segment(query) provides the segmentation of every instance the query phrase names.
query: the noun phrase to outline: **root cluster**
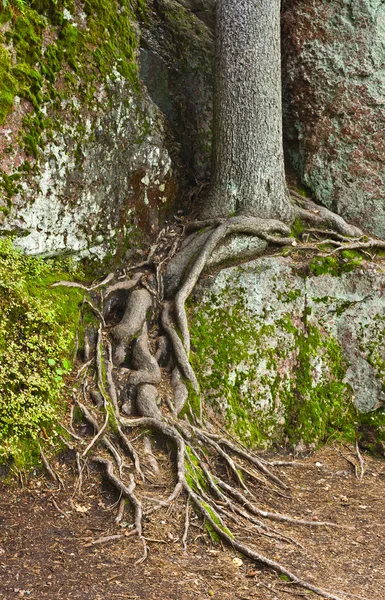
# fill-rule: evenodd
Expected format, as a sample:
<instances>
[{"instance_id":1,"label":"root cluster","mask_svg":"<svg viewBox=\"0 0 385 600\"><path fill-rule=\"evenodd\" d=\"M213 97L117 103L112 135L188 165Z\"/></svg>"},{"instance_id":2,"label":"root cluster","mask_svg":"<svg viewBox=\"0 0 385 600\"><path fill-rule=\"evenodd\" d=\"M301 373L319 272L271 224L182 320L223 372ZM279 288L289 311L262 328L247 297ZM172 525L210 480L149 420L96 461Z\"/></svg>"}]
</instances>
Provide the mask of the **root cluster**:
<instances>
[{"instance_id":1,"label":"root cluster","mask_svg":"<svg viewBox=\"0 0 385 600\"><path fill-rule=\"evenodd\" d=\"M100 326L93 341L86 327L84 365L78 370L79 392L74 395L74 403L92 432L86 440L75 431L72 422L65 428L66 435L71 435L77 448L78 489L81 488L85 464L91 460L100 467L121 496L116 522L123 522L126 501L133 509L133 527L130 534L139 537L143 546L142 562L149 551L144 532L148 516L163 507L169 506L182 494L186 501L183 543L186 548L190 519L189 504L193 505L215 535L249 558L287 577L295 584L331 600L343 600L338 594L319 588L274 560L260 554L254 548L241 542L237 535L240 528L251 530L256 541L263 535L280 542L301 546L295 539L275 529L273 523L286 523L303 527L339 527L333 523L296 519L286 514L262 509L253 489L252 482L268 486L284 498L290 491L287 484L274 473L274 467L235 441L221 434L215 423L210 422L202 403L193 410L189 402L189 397L201 398L199 383L190 362L190 337L185 305L205 267L222 241L231 234L255 236L269 244L292 246L294 241L287 226L278 221L239 216L231 218L185 224L183 230L206 228L198 245L196 233L189 238L194 250L171 227L162 231L145 260L117 274L110 274L101 282L84 289L88 294L84 307L91 306ZM361 231L343 221L340 217L298 197L297 213L300 218L318 228L310 231L319 235L321 225L333 228L325 232L335 250L374 244L376 240L363 240ZM152 449L151 434L159 435L170 447L175 461L174 488L167 498L151 497L151 506L140 494L140 481L156 481L161 468ZM174 262L172 277L167 277L167 266ZM316 237L312 247L322 242ZM138 452L143 439L144 451Z\"/></svg>"}]
</instances>

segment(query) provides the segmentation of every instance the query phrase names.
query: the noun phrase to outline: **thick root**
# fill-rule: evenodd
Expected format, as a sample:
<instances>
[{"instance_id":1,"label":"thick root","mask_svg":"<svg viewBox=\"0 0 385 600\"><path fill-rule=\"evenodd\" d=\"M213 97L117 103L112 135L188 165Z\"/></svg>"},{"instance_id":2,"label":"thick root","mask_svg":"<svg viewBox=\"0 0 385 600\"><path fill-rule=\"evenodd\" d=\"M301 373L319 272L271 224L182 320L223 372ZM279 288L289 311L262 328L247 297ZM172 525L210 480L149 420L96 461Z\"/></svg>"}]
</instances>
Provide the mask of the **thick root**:
<instances>
[{"instance_id":1,"label":"thick root","mask_svg":"<svg viewBox=\"0 0 385 600\"><path fill-rule=\"evenodd\" d=\"M137 285L143 274L138 272L133 274L132 278L128 280L124 279L123 281L119 281L113 285L109 286L104 293L104 300L106 300L112 293L116 293L118 291L127 291L131 289Z\"/></svg>"},{"instance_id":2,"label":"thick root","mask_svg":"<svg viewBox=\"0 0 385 600\"><path fill-rule=\"evenodd\" d=\"M94 462L105 466L106 475L110 482L119 490L122 495L130 501L134 509L134 522L135 526L134 533L137 534L139 539L143 540L142 531L143 512L141 503L134 493L134 491L136 486L133 474L130 475L130 482L129 487L125 485L120 478L115 475L111 461L99 456L93 458ZM146 551L144 559L147 555Z\"/></svg>"},{"instance_id":3,"label":"thick root","mask_svg":"<svg viewBox=\"0 0 385 600\"><path fill-rule=\"evenodd\" d=\"M157 361L150 351L147 329L147 325L146 322L143 326L140 336L137 339L132 354L132 363L135 370L129 375L129 383L132 385L147 384L158 385L161 380L161 372Z\"/></svg>"},{"instance_id":4,"label":"thick root","mask_svg":"<svg viewBox=\"0 0 385 600\"><path fill-rule=\"evenodd\" d=\"M139 385L137 398L136 403L138 413L142 416L162 420L162 414L159 409L157 405L156 400L158 395L158 391L156 387L152 385L147 384Z\"/></svg>"},{"instance_id":5,"label":"thick root","mask_svg":"<svg viewBox=\"0 0 385 600\"><path fill-rule=\"evenodd\" d=\"M328 226L344 236L351 237L359 237L363 235L362 230L355 226L348 223L340 216L326 208L315 203L311 200L302 196L296 192L290 191L290 193L296 203L301 205L295 207L296 214L300 219L317 227L320 226Z\"/></svg>"},{"instance_id":6,"label":"thick root","mask_svg":"<svg viewBox=\"0 0 385 600\"><path fill-rule=\"evenodd\" d=\"M165 293L167 298L175 296L188 270L191 284L195 272L199 270L199 264L204 265L195 279L195 284L203 268L209 263L211 268L231 257L226 254L222 255L220 251L215 259L215 251L220 242L228 236L236 234L242 235L247 234L263 240L274 234L280 234L286 236L290 235L290 229L284 224L276 220L267 220L244 216L225 219L198 221L188 224L188 229L196 229L209 228L208 230L192 234L185 242L178 253L167 265L164 280ZM241 255L235 258L242 260L255 258L263 253L268 244L260 243L251 250L241 251ZM194 271L187 269L192 262L196 266Z\"/></svg>"},{"instance_id":7,"label":"thick root","mask_svg":"<svg viewBox=\"0 0 385 600\"><path fill-rule=\"evenodd\" d=\"M290 498L288 484L274 473L274 465L267 463L209 423L201 403L198 415L193 414L188 403L188 385L200 397L198 380L190 363L190 335L185 305L199 278L222 243L232 235L255 236L266 247L268 243L293 245L288 226L278 221L239 216L228 219L220 219L194 223L195 228L206 227L204 232L194 234L169 264L165 288L169 300L162 303L163 292L162 265L174 254L177 244L174 240L166 258L156 256L156 245L151 249L145 265L153 264L157 283L157 293L152 289L150 277L146 283L144 272L137 272L127 281L114 281L109 275L104 281L105 289L104 298L113 298L114 293L130 290L122 318L110 331L109 342L102 311L92 306L100 322L95 351L89 353L87 369L82 370L84 402L76 401L84 417L94 428L89 444L68 429L79 449L76 453L80 488L86 461L90 459L102 466L109 481L122 496L116 521L122 523L126 499L134 510L134 528L131 533L138 536L143 545L143 556L140 561L146 558L148 550L143 531L143 518L173 503L182 492L187 496L182 543L186 549L190 520L191 503L221 539L246 556L288 577L292 582L329 600L342 600L339 596L317 587L268 557L263 556L237 538L240 529L303 549L298 541L271 527L269 522L307 527L341 527L337 524L296 518L282 512L266 510L252 491L255 481L267 486L279 497ZM175 486L167 498L147 497L135 492L135 475L145 482L140 462L140 450L146 463L146 475L160 477L161 467L152 450L148 429L164 438L172 448L176 469ZM358 229L345 223L342 218L302 198L297 215L317 226L327 224L335 230L326 232L336 249L366 243L362 241L350 242L350 236L362 236ZM133 428L142 428L138 437L144 436L144 444L138 448L131 436ZM103 420L97 418L87 406L91 397L98 409L104 411ZM160 323L152 323L149 337L149 312L159 317ZM190 409L190 420L177 417L185 409ZM92 456L96 448L104 448L103 455ZM143 509L142 500L153 502L149 508ZM129 456L133 464L125 465L125 455ZM95 363L94 377L90 364ZM206 416L206 428L201 427ZM116 475L112 459L118 468ZM138 417L124 417L128 413ZM170 400L170 388L174 397Z\"/></svg>"},{"instance_id":8,"label":"thick root","mask_svg":"<svg viewBox=\"0 0 385 600\"><path fill-rule=\"evenodd\" d=\"M175 411L176 417L183 409L188 399L188 392L187 388L182 379L181 373L176 366L173 370L171 377L171 384L173 389L174 395L174 401Z\"/></svg>"},{"instance_id":9,"label":"thick root","mask_svg":"<svg viewBox=\"0 0 385 600\"><path fill-rule=\"evenodd\" d=\"M186 484L185 488L196 507L210 524L219 537L231 546L245 556L257 562L270 568L279 574L284 575L291 581L299 586L311 591L320 596L329 600L343 600L342 596L336 595L314 585L310 582L304 580L284 567L282 564L268 558L258 553L248 546L241 543L227 530L218 524L217 519L213 519L212 514L194 491Z\"/></svg>"},{"instance_id":10,"label":"thick root","mask_svg":"<svg viewBox=\"0 0 385 600\"><path fill-rule=\"evenodd\" d=\"M181 372L188 381L190 381L195 392L199 394L199 384L195 374L191 366L184 346L179 336L171 324L170 313L170 304L166 302L163 309L161 317L161 322L164 329L170 338L173 348L176 361Z\"/></svg>"},{"instance_id":11,"label":"thick root","mask_svg":"<svg viewBox=\"0 0 385 600\"><path fill-rule=\"evenodd\" d=\"M114 363L118 365L122 364L125 360L127 351L130 343L141 331L146 320L147 315L153 305L153 298L147 289L144 288L134 291L130 294L123 317L118 325L115 326L112 331L112 336L115 343Z\"/></svg>"}]
</instances>

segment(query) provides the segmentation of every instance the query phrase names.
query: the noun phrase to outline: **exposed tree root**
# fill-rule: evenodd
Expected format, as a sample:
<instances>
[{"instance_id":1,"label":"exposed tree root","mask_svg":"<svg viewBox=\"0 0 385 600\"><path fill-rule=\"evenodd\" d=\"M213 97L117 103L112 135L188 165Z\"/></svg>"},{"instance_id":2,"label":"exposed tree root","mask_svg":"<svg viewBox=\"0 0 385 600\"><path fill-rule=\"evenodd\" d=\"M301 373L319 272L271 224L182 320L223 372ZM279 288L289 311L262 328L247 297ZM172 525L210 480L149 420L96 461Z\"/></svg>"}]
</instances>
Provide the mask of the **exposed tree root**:
<instances>
[{"instance_id":1,"label":"exposed tree root","mask_svg":"<svg viewBox=\"0 0 385 600\"><path fill-rule=\"evenodd\" d=\"M142 534L142 526L143 516L142 505L134 493L136 485L133 473L131 473L129 477L130 481L129 487L125 485L120 478L115 475L111 461L99 456L93 458L94 462L104 465L106 474L111 483L120 491L123 496L129 500L134 509L134 523L135 527L134 532L143 543L143 557L136 562L138 563L143 561L146 559L148 552L148 548L145 540Z\"/></svg>"},{"instance_id":2,"label":"exposed tree root","mask_svg":"<svg viewBox=\"0 0 385 600\"><path fill-rule=\"evenodd\" d=\"M285 483L270 471L261 460L249 452L245 451L243 448L227 439L210 433L208 437L214 440L216 440L218 445L227 447L240 456L244 458L250 462L255 466L269 479L275 483L282 488L287 489L288 487Z\"/></svg>"},{"instance_id":3,"label":"exposed tree root","mask_svg":"<svg viewBox=\"0 0 385 600\"><path fill-rule=\"evenodd\" d=\"M158 462L153 452L151 441L150 437L146 435L143 440L144 451L144 455L147 459L149 465L153 473L157 476L159 476L160 472L160 470Z\"/></svg>"},{"instance_id":4,"label":"exposed tree root","mask_svg":"<svg viewBox=\"0 0 385 600\"><path fill-rule=\"evenodd\" d=\"M125 312L120 322L112 331L112 337L115 343L115 352L114 363L118 365L124 363L129 345L134 338L139 334L143 327L146 320L147 314L151 309L153 305L153 299L151 294L144 287L133 291L130 295L127 304Z\"/></svg>"},{"instance_id":5,"label":"exposed tree root","mask_svg":"<svg viewBox=\"0 0 385 600\"><path fill-rule=\"evenodd\" d=\"M186 550L190 521L190 503L194 506L218 537L246 556L288 577L292 582L329 600L342 600L339 595L321 589L288 570L285 566L255 551L253 547L242 543L236 535L239 528L256 536L267 536L272 540L302 547L297 540L270 526L269 521L301 527L344 527L336 523L299 519L277 511L265 510L252 490L252 481L268 486L280 496L288 498L289 485L273 471L284 463L268 463L227 435L221 433L215 423L210 424L204 410L198 380L190 363L190 335L185 305L213 254L227 236L237 234L255 236L267 243L283 245L295 243L287 226L278 221L239 216L228 219L217 219L189 224L186 229L207 228L202 236L192 235L193 253L186 240L180 252L176 253L180 239L173 233L168 245L165 232L158 239L163 249L158 256L157 243L151 248L147 258L130 277L116 279L108 275L102 282L84 289L90 291L103 287L101 299L104 305L99 307L87 300L100 322L95 350L87 356L87 368L79 370L83 399L76 398L76 403L86 422L92 426L91 438L87 445L71 424L63 429L80 446L76 455L79 475L78 488L82 485L85 460L91 460L102 467L108 480L120 495L116 524L122 522L127 500L134 512L133 528L129 535L136 535L144 546L141 561L146 559L148 549L143 533L146 519L156 511L169 506L183 493L186 498L182 544ZM362 241L362 232L332 213L300 197L295 200L301 204L296 210L301 219L315 226L308 234L316 236L326 235L337 250L354 247L369 247L369 241ZM148 497L136 491L135 475L142 482L162 477L162 469L153 451L149 431L165 440L173 449L176 468L174 487L167 497ZM122 319L116 324L115 307L117 294L125 296ZM132 431L138 427L144 440L142 454L132 437ZM190 389L195 399L199 398L200 408L193 413L189 404ZM163 272L169 260L174 261L171 279ZM147 466L144 475L140 461L141 455ZM98 411L98 417L89 407L93 401ZM350 236L361 236L360 241L351 242ZM92 455L96 448L103 449L103 454ZM306 247L306 243L297 244L297 248ZM318 239L314 246L326 242ZM326 225L333 231L319 228ZM163 302L163 291L168 299Z\"/></svg>"},{"instance_id":6,"label":"exposed tree root","mask_svg":"<svg viewBox=\"0 0 385 600\"><path fill-rule=\"evenodd\" d=\"M359 250L376 248L381 249L385 249L385 240L381 240L372 238L367 241L360 241L342 244L342 243L337 247L333 250L331 254L341 251L346 250Z\"/></svg>"},{"instance_id":7,"label":"exposed tree root","mask_svg":"<svg viewBox=\"0 0 385 600\"><path fill-rule=\"evenodd\" d=\"M56 510L61 514L64 518L69 519L68 513L67 515L64 511L63 512L60 508L53 497L51 497L51 501Z\"/></svg>"},{"instance_id":8,"label":"exposed tree root","mask_svg":"<svg viewBox=\"0 0 385 600\"><path fill-rule=\"evenodd\" d=\"M118 524L120 524L123 520L124 519L125 507L126 502L125 498L121 498L120 502L119 503L118 513L115 519L115 523Z\"/></svg>"},{"instance_id":9,"label":"exposed tree root","mask_svg":"<svg viewBox=\"0 0 385 600\"><path fill-rule=\"evenodd\" d=\"M358 439L356 439L355 449L359 463L359 470L357 467L355 471L357 479L362 480L364 476L365 470L364 461L361 454L359 447Z\"/></svg>"},{"instance_id":10,"label":"exposed tree root","mask_svg":"<svg viewBox=\"0 0 385 600\"><path fill-rule=\"evenodd\" d=\"M261 555L249 547L237 541L228 530L226 531L213 519L211 513L202 502L197 494L187 487L187 491L199 511L203 514L205 518L210 524L219 537L227 542L231 546L238 551L249 558L272 569L278 573L286 576L294 583L306 589L311 591L324 598L331 600L342 600L342 597L318 587L307 581L303 580L276 561L267 558Z\"/></svg>"},{"instance_id":11,"label":"exposed tree root","mask_svg":"<svg viewBox=\"0 0 385 600\"><path fill-rule=\"evenodd\" d=\"M45 469L50 476L53 481L57 482L62 489L66 489L63 481L59 474L51 467L48 460L43 451L41 447L39 445L40 453L40 457L43 465Z\"/></svg>"},{"instance_id":12,"label":"exposed tree root","mask_svg":"<svg viewBox=\"0 0 385 600\"><path fill-rule=\"evenodd\" d=\"M359 237L363 234L359 228L347 223L343 218L327 209L317 205L312 201L308 199L300 197L300 201L297 195L296 200L302 204L296 208L296 215L301 219L306 222L316 226L325 225L330 227L338 233L348 237Z\"/></svg>"},{"instance_id":13,"label":"exposed tree root","mask_svg":"<svg viewBox=\"0 0 385 600\"><path fill-rule=\"evenodd\" d=\"M183 547L185 552L187 551L187 542L190 523L189 512L190 514L190 497L188 494L185 506L185 522L184 531L183 535L182 540Z\"/></svg>"},{"instance_id":14,"label":"exposed tree root","mask_svg":"<svg viewBox=\"0 0 385 600\"><path fill-rule=\"evenodd\" d=\"M55 282L52 287L62 286L67 287L74 287L82 289L88 292L95 290L104 286L115 277L115 273L109 273L102 281L93 285L88 287L80 283L68 281L63 281Z\"/></svg>"}]
</instances>

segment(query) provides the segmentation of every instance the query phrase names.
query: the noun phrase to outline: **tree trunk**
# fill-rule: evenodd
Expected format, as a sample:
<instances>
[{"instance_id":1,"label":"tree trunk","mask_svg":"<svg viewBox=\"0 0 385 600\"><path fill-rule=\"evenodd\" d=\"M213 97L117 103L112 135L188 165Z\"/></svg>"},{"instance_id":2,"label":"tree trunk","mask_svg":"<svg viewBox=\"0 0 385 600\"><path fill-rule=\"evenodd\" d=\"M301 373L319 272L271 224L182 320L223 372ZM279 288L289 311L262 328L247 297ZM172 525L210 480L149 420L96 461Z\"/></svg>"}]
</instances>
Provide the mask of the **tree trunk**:
<instances>
[{"instance_id":1,"label":"tree trunk","mask_svg":"<svg viewBox=\"0 0 385 600\"><path fill-rule=\"evenodd\" d=\"M289 223L293 217L285 183L282 134L281 69L280 42L280 0L217 0L215 71L213 150L212 163L212 188L204 209L205 215L213 217L242 214L264 218L276 218Z\"/></svg>"}]
</instances>

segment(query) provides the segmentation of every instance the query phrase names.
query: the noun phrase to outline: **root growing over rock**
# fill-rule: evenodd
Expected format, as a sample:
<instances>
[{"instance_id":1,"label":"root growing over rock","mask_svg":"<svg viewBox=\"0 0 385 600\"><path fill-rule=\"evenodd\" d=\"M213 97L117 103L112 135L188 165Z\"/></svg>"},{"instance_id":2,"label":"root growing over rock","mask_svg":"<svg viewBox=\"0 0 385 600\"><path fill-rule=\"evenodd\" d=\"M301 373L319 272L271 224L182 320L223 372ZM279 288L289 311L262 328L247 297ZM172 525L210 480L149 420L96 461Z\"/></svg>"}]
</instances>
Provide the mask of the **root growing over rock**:
<instances>
[{"instance_id":1,"label":"root growing over rock","mask_svg":"<svg viewBox=\"0 0 385 600\"><path fill-rule=\"evenodd\" d=\"M260 535L301 547L295 539L273 528L269 523L283 523L303 527L344 527L339 524L298 519L284 513L264 510L252 490L252 482L261 482L283 497L290 492L288 485L273 472L275 468L235 441L220 433L217 427L210 422L202 402L198 380L190 363L190 336L185 304L210 260L214 265L217 248L228 236L236 234L253 236L263 241L264 245L308 247L309 243L296 243L287 226L279 221L240 216L231 218L190 223L185 226L186 230L204 229L200 234L194 233L183 242L180 251L176 252L175 236L171 238L169 256L157 256L157 249L152 247L147 261L135 270L131 278L119 279L108 276L99 284L85 288L92 296L93 311L100 321L96 345L88 362L93 361L93 373L89 374L90 366L78 372L82 377L81 393L76 398L76 405L93 432L88 445L83 444L77 454L79 482L83 476L85 461L91 460L101 467L109 481L133 509L134 521L130 535L137 535L143 546L143 555L140 560L146 560L148 545L143 533L148 516L163 507L170 506L182 493L186 500L182 544L186 547L190 518L189 506L193 505L216 536L249 558L289 578L292 582L329 600L342 600L342 596L320 588L287 569L284 565L258 553L253 547L242 543L237 535L240 527L251 527L255 538ZM325 232L336 248L367 247L376 240L363 240L362 232L331 213L300 197L296 215L317 228L325 225L333 230ZM140 482L156 480L162 470L152 449L149 432L162 437L171 448L176 466L174 488L167 498L152 496L150 506L140 493ZM124 306L118 323L112 300L117 293L124 296ZM189 402L191 392L200 399L200 408L194 412ZM70 425L64 432L72 436L74 444L82 444ZM117 523L122 522L125 505L123 499L119 504ZM315 248L326 241L316 238L311 247ZM144 436L144 452L140 453L139 440ZM134 430L139 430L139 436L132 440ZM102 291L98 301L95 294L97 289ZM314 229L309 232L320 232L324 229ZM163 241L167 239L167 232L163 233Z\"/></svg>"}]
</instances>

